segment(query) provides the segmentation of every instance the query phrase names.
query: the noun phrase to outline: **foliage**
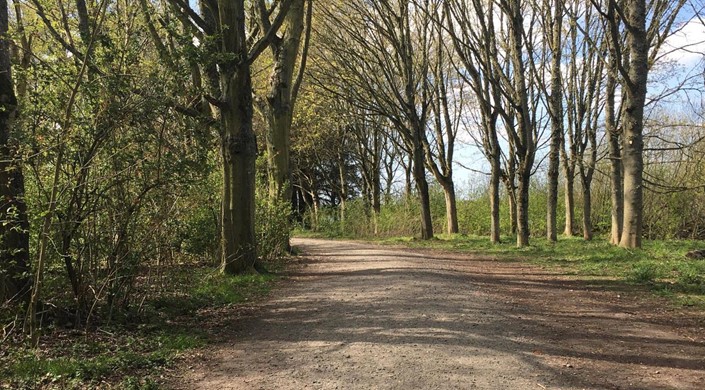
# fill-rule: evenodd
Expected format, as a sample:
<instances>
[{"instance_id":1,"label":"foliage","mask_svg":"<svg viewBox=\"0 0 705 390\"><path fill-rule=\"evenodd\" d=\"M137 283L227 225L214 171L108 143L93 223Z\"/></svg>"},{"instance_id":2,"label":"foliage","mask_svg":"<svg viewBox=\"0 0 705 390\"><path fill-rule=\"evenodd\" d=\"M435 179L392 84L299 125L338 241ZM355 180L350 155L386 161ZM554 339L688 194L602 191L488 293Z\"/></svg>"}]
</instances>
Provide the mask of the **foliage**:
<instances>
[{"instance_id":1,"label":"foliage","mask_svg":"<svg viewBox=\"0 0 705 390\"><path fill-rule=\"evenodd\" d=\"M170 365L184 352L205 345L208 341L208 329L202 325L215 314L208 313L226 306L241 304L267 293L275 277L256 275L230 276L220 274L215 268L192 265L172 266L164 277L169 283L164 285L161 294L148 300L125 323L102 327L98 330L79 331L55 327L38 349L28 348L21 343L9 343L0 347L0 387L7 386L11 388L43 388L104 387L116 385L120 388L156 388L156 374L160 368Z\"/></svg>"},{"instance_id":2,"label":"foliage","mask_svg":"<svg viewBox=\"0 0 705 390\"><path fill-rule=\"evenodd\" d=\"M262 260L271 262L280 258L286 254L291 228L290 217L291 219L291 203L287 201L283 201L278 198L272 199L261 185L257 192L256 197L257 205L255 218L256 222L257 248L258 257Z\"/></svg>"}]
</instances>

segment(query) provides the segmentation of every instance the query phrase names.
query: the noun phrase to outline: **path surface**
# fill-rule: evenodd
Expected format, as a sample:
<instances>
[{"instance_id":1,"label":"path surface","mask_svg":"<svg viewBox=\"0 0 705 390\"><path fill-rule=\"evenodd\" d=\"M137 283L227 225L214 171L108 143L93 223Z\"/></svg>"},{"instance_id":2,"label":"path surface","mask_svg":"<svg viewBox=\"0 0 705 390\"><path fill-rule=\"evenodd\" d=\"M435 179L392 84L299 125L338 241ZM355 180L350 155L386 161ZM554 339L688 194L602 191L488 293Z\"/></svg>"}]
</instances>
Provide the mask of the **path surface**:
<instances>
[{"instance_id":1,"label":"path surface","mask_svg":"<svg viewBox=\"0 0 705 390\"><path fill-rule=\"evenodd\" d=\"M306 258L266 302L227 324L225 341L214 351L205 352L203 361L189 366L174 386L189 389L610 389L705 389L705 336L703 314L673 309L640 291L608 280L578 281L556 273L518 263L499 262L465 255L387 247L358 243L297 238L293 243Z\"/></svg>"}]
</instances>

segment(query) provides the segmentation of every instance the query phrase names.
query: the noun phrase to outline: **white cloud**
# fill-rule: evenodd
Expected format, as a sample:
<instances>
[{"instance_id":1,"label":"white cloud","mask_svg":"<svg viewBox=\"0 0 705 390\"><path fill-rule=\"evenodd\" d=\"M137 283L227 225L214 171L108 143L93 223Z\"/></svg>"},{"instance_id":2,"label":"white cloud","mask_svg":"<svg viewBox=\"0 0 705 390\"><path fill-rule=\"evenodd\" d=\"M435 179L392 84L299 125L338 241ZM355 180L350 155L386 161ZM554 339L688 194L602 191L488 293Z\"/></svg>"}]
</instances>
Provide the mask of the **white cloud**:
<instances>
[{"instance_id":1,"label":"white cloud","mask_svg":"<svg viewBox=\"0 0 705 390\"><path fill-rule=\"evenodd\" d=\"M661 50L665 55L665 59L675 61L681 64L687 68L691 68L700 62L705 55L705 26L697 19L693 19L684 25L678 32L667 38Z\"/></svg>"}]
</instances>

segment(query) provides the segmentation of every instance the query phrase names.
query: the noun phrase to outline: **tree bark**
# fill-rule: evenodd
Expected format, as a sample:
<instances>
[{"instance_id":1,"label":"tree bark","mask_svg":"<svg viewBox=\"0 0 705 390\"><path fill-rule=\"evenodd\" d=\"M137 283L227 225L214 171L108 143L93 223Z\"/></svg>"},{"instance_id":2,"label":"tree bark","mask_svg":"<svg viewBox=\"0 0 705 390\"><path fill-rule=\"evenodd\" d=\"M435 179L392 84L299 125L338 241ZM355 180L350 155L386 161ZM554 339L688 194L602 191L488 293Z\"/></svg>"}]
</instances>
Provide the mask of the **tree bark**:
<instances>
[{"instance_id":1,"label":"tree bark","mask_svg":"<svg viewBox=\"0 0 705 390\"><path fill-rule=\"evenodd\" d=\"M509 210L510 224L510 234L517 234L518 227L517 212L517 196L516 189L514 186L514 184L507 181L505 181L505 187L507 191L507 197Z\"/></svg>"},{"instance_id":2,"label":"tree bark","mask_svg":"<svg viewBox=\"0 0 705 390\"><path fill-rule=\"evenodd\" d=\"M529 225L529 204L530 182L530 177L528 173L522 172L519 176L517 207L517 247L525 247L529 245L530 232Z\"/></svg>"},{"instance_id":3,"label":"tree bark","mask_svg":"<svg viewBox=\"0 0 705 390\"><path fill-rule=\"evenodd\" d=\"M373 143L373 150L374 158L372 178L372 203L374 235L379 235L379 229L378 224L381 211L381 154L382 150L381 143L381 130L376 126L373 133L374 138Z\"/></svg>"},{"instance_id":4,"label":"tree bark","mask_svg":"<svg viewBox=\"0 0 705 390\"><path fill-rule=\"evenodd\" d=\"M27 209L24 199L24 178L15 143L15 122L18 111L18 102L13 87L11 68L10 42L7 38L8 28L8 7L7 0L0 0L0 195L3 200L0 210L0 255L0 270L4 271L0 277L0 304L8 300L27 300L32 280L29 275L29 225L27 215Z\"/></svg>"},{"instance_id":5,"label":"tree bark","mask_svg":"<svg viewBox=\"0 0 705 390\"><path fill-rule=\"evenodd\" d=\"M340 200L339 213L339 220L341 232L344 234L346 230L346 207L348 194L347 189L345 166L345 161L341 153L338 153L338 167L339 191Z\"/></svg>"},{"instance_id":6,"label":"tree bark","mask_svg":"<svg viewBox=\"0 0 705 390\"><path fill-rule=\"evenodd\" d=\"M567 237L572 237L575 233L575 208L574 191L575 182L574 169L565 169L564 171L566 174L564 187L565 191L564 197L565 203L565 224L564 235Z\"/></svg>"},{"instance_id":7,"label":"tree bark","mask_svg":"<svg viewBox=\"0 0 705 390\"><path fill-rule=\"evenodd\" d=\"M520 0L509 1L509 15L510 54L513 71L513 94L512 99L516 107L516 116L518 128L518 132L513 134L518 159L519 189L517 208L517 247L528 247L530 234L529 227L529 212L530 178L534 161L536 144L533 134L534 129L529 108L527 87L524 62L522 55L524 46L523 41L524 32L523 19Z\"/></svg>"},{"instance_id":8,"label":"tree bark","mask_svg":"<svg viewBox=\"0 0 705 390\"><path fill-rule=\"evenodd\" d=\"M257 151L256 140L252 124L253 113L252 98L252 88L245 29L245 6L243 0L218 0L220 24L222 54L235 55L234 59L220 65L220 86L224 96L220 109L221 125L221 148L223 160L222 237L222 255L221 268L224 273L233 274L241 273L253 268L256 261L255 215L255 163Z\"/></svg>"},{"instance_id":9,"label":"tree bark","mask_svg":"<svg viewBox=\"0 0 705 390\"><path fill-rule=\"evenodd\" d=\"M624 199L624 215L622 235L619 246L626 248L640 248L642 243L643 211L643 131L643 118L647 86L648 64L648 53L649 47L646 35L646 0L628 0L626 4L627 22L628 28L627 43L629 54L629 68L625 91L625 105L623 125L624 131L623 135Z\"/></svg>"},{"instance_id":10,"label":"tree bark","mask_svg":"<svg viewBox=\"0 0 705 390\"><path fill-rule=\"evenodd\" d=\"M562 49L561 44L562 38L563 0L555 0L554 4L554 10L551 51L552 55L551 84L551 90L549 98L551 125L551 138L549 156L548 181L547 214L547 239L551 242L557 241L557 218L558 180L560 164L560 151L563 139L563 113L561 69L561 63Z\"/></svg>"},{"instance_id":11,"label":"tree bark","mask_svg":"<svg viewBox=\"0 0 705 390\"><path fill-rule=\"evenodd\" d=\"M492 156L492 162L490 182L490 197L491 219L490 241L494 244L499 244L501 241L500 210L500 188L501 170L499 158L499 154Z\"/></svg>"},{"instance_id":12,"label":"tree bark","mask_svg":"<svg viewBox=\"0 0 705 390\"><path fill-rule=\"evenodd\" d=\"M615 54L611 54L607 76L606 89L605 116L605 131L607 136L609 152L610 172L611 227L610 236L609 240L611 244L618 245L621 238L623 222L623 207L622 170L622 163L620 143L620 130L616 127L615 106L615 98L617 81L616 76L617 68Z\"/></svg>"},{"instance_id":13,"label":"tree bark","mask_svg":"<svg viewBox=\"0 0 705 390\"><path fill-rule=\"evenodd\" d=\"M291 169L290 165L291 129L295 99L294 72L299 54L300 41L304 28L304 0L293 0L286 16L285 27L281 38L271 40L270 45L274 59L274 65L270 78L270 85L266 100L265 110L268 127L266 139L269 182L271 199L290 200L291 188Z\"/></svg>"},{"instance_id":14,"label":"tree bark","mask_svg":"<svg viewBox=\"0 0 705 390\"><path fill-rule=\"evenodd\" d=\"M414 180L416 183L421 209L421 239L426 240L433 238L434 234L430 207L430 199L428 183L427 181L425 167L425 159L423 147L420 141L413 151L413 166L412 168ZM418 134L419 129L415 130L417 137L421 137Z\"/></svg>"},{"instance_id":15,"label":"tree bark","mask_svg":"<svg viewBox=\"0 0 705 390\"><path fill-rule=\"evenodd\" d=\"M585 174L581 174L583 179L582 180L583 206L583 238L586 240L592 240L593 236L592 214L591 193L591 178L588 179Z\"/></svg>"},{"instance_id":16,"label":"tree bark","mask_svg":"<svg viewBox=\"0 0 705 390\"><path fill-rule=\"evenodd\" d=\"M444 191L446 208L447 230L447 234L457 234L459 230L457 212L457 204L455 190L452 179L441 183Z\"/></svg>"}]
</instances>

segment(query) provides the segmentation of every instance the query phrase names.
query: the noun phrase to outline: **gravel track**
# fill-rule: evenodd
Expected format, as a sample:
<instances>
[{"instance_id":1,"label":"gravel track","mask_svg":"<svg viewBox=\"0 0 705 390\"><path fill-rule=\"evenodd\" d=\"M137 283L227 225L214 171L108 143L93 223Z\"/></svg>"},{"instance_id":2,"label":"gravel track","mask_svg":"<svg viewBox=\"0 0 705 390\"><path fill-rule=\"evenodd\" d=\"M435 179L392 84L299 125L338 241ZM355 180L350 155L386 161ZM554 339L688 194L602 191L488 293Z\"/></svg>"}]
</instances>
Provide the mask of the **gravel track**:
<instances>
[{"instance_id":1,"label":"gravel track","mask_svg":"<svg viewBox=\"0 0 705 390\"><path fill-rule=\"evenodd\" d=\"M705 389L705 337L703 313L674 309L637 288L606 279L586 281L517 262L500 262L464 254L415 250L352 242L297 238L292 243L304 256L267 300L222 326L222 342L213 349L201 352L202 359L185 366L169 387L188 389L625 389Z\"/></svg>"}]
</instances>

